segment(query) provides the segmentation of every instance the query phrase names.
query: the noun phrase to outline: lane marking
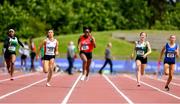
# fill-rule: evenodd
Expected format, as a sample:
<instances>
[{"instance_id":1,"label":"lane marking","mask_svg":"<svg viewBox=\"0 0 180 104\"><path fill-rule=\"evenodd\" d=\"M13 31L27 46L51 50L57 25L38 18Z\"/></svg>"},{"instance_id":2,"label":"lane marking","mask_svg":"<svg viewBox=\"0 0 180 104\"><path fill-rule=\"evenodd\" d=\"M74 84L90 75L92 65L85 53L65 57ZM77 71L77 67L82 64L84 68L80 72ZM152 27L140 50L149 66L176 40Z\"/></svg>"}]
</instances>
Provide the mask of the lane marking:
<instances>
[{"instance_id":1,"label":"lane marking","mask_svg":"<svg viewBox=\"0 0 180 104\"><path fill-rule=\"evenodd\" d=\"M35 73L25 74L14 77L14 79L17 79L30 76L37 74L37 72ZM0 83L7 81L10 81L10 78L5 79L1 80L0 79Z\"/></svg>"},{"instance_id":2,"label":"lane marking","mask_svg":"<svg viewBox=\"0 0 180 104\"><path fill-rule=\"evenodd\" d=\"M5 94L1 96L0 95L0 100L14 94L24 90L28 88L32 87L32 86L42 82L46 80L48 78L43 78L45 79L40 80L26 86L19 89L13 91L9 93ZM58 74L56 74L52 77L57 77L55 76L59 75L59 72Z\"/></svg>"},{"instance_id":3,"label":"lane marking","mask_svg":"<svg viewBox=\"0 0 180 104\"><path fill-rule=\"evenodd\" d=\"M119 90L109 78L105 75L102 76L113 86L113 88L125 99L128 103L129 104L134 104L126 95Z\"/></svg>"},{"instance_id":4,"label":"lane marking","mask_svg":"<svg viewBox=\"0 0 180 104\"><path fill-rule=\"evenodd\" d=\"M79 81L82 75L81 73L74 83L72 87L69 91L67 95L65 97L61 103L62 104L67 104L68 101L72 93L75 88L75 87Z\"/></svg>"},{"instance_id":5,"label":"lane marking","mask_svg":"<svg viewBox=\"0 0 180 104\"><path fill-rule=\"evenodd\" d=\"M142 81L141 82L141 83L156 90L170 96L175 98L179 100L180 100L180 97L175 95L162 90L156 87L152 86L151 85L146 83ZM123 75L126 77L132 80L136 81L137 80L128 75Z\"/></svg>"},{"instance_id":6,"label":"lane marking","mask_svg":"<svg viewBox=\"0 0 180 104\"><path fill-rule=\"evenodd\" d=\"M166 82L166 80L160 79L155 79L149 76L145 76L148 78L153 80L162 82ZM180 84L172 82L169 83L176 86L179 86L180 88Z\"/></svg>"}]
</instances>

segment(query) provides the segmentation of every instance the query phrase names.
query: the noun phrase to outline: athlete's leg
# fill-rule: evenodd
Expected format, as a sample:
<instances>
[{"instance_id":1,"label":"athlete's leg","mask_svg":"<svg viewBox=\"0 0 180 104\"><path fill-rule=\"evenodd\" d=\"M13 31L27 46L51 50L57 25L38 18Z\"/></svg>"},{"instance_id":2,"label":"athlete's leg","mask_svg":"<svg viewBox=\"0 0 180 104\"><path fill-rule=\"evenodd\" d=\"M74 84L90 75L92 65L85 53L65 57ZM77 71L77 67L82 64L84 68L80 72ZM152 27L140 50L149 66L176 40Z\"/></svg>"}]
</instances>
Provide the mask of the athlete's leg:
<instances>
[{"instance_id":1,"label":"athlete's leg","mask_svg":"<svg viewBox=\"0 0 180 104\"><path fill-rule=\"evenodd\" d=\"M11 57L11 61L10 68L11 66L10 71L11 69L10 73L11 77L13 77L14 69L14 64L16 59L16 55L14 54L12 54Z\"/></svg>"},{"instance_id":2,"label":"athlete's leg","mask_svg":"<svg viewBox=\"0 0 180 104\"><path fill-rule=\"evenodd\" d=\"M10 57L5 59L6 63L6 67L9 74L10 74L10 67L11 61Z\"/></svg>"},{"instance_id":3,"label":"athlete's leg","mask_svg":"<svg viewBox=\"0 0 180 104\"><path fill-rule=\"evenodd\" d=\"M43 71L44 73L48 73L49 69L49 62L50 64L49 60L44 60L43 67Z\"/></svg>"},{"instance_id":4,"label":"athlete's leg","mask_svg":"<svg viewBox=\"0 0 180 104\"><path fill-rule=\"evenodd\" d=\"M175 64L171 64L169 68L169 76L165 86L165 89L166 87L168 91L169 89L168 85L169 85L173 77L175 66Z\"/></svg>"},{"instance_id":5,"label":"athlete's leg","mask_svg":"<svg viewBox=\"0 0 180 104\"><path fill-rule=\"evenodd\" d=\"M89 75L90 67L92 59L88 59L87 62L86 71L87 69L86 77Z\"/></svg>"},{"instance_id":6,"label":"athlete's leg","mask_svg":"<svg viewBox=\"0 0 180 104\"><path fill-rule=\"evenodd\" d=\"M164 66L164 74L167 75L169 74L169 64L165 63Z\"/></svg>"},{"instance_id":7,"label":"athlete's leg","mask_svg":"<svg viewBox=\"0 0 180 104\"><path fill-rule=\"evenodd\" d=\"M54 66L54 58L52 58L49 62L49 69L48 76L47 83L49 83L52 77Z\"/></svg>"},{"instance_id":8,"label":"athlete's leg","mask_svg":"<svg viewBox=\"0 0 180 104\"><path fill-rule=\"evenodd\" d=\"M83 67L82 65L83 69L83 75L85 75L87 68L86 70L87 66L87 58L84 53L81 53L80 56L83 62Z\"/></svg>"},{"instance_id":9,"label":"athlete's leg","mask_svg":"<svg viewBox=\"0 0 180 104\"><path fill-rule=\"evenodd\" d=\"M146 66L146 64L141 64L141 75L144 75L145 70Z\"/></svg>"},{"instance_id":10,"label":"athlete's leg","mask_svg":"<svg viewBox=\"0 0 180 104\"><path fill-rule=\"evenodd\" d=\"M140 82L141 72L141 61L140 60L136 60L136 65L137 69L136 70L136 74L138 86L139 86Z\"/></svg>"}]
</instances>

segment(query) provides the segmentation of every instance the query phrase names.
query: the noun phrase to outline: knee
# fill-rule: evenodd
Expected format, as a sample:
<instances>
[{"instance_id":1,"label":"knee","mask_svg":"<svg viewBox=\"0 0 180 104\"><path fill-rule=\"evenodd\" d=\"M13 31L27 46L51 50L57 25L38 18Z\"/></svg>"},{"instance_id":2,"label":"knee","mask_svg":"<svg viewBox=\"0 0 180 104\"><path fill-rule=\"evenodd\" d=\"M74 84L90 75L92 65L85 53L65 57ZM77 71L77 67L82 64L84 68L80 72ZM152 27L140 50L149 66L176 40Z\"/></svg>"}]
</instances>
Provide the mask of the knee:
<instances>
[{"instance_id":1,"label":"knee","mask_svg":"<svg viewBox=\"0 0 180 104\"><path fill-rule=\"evenodd\" d=\"M44 70L44 71L42 72L47 73L49 72Z\"/></svg>"},{"instance_id":2,"label":"knee","mask_svg":"<svg viewBox=\"0 0 180 104\"><path fill-rule=\"evenodd\" d=\"M84 63L87 63L87 60L83 60Z\"/></svg>"},{"instance_id":3,"label":"knee","mask_svg":"<svg viewBox=\"0 0 180 104\"><path fill-rule=\"evenodd\" d=\"M144 72L141 72L141 75L144 75Z\"/></svg>"},{"instance_id":4,"label":"knee","mask_svg":"<svg viewBox=\"0 0 180 104\"><path fill-rule=\"evenodd\" d=\"M46 73L48 73L48 70L45 68L43 68L43 72Z\"/></svg>"},{"instance_id":5,"label":"knee","mask_svg":"<svg viewBox=\"0 0 180 104\"><path fill-rule=\"evenodd\" d=\"M163 74L168 75L168 73L166 72Z\"/></svg>"},{"instance_id":6,"label":"knee","mask_svg":"<svg viewBox=\"0 0 180 104\"><path fill-rule=\"evenodd\" d=\"M169 78L172 79L174 77L171 75L169 75Z\"/></svg>"},{"instance_id":7,"label":"knee","mask_svg":"<svg viewBox=\"0 0 180 104\"><path fill-rule=\"evenodd\" d=\"M164 75L169 75L169 72L168 71L164 71Z\"/></svg>"},{"instance_id":8,"label":"knee","mask_svg":"<svg viewBox=\"0 0 180 104\"><path fill-rule=\"evenodd\" d=\"M55 68L52 64L50 67L50 71L54 69Z\"/></svg>"},{"instance_id":9,"label":"knee","mask_svg":"<svg viewBox=\"0 0 180 104\"><path fill-rule=\"evenodd\" d=\"M139 69L140 71L141 65L136 65L138 71Z\"/></svg>"},{"instance_id":10,"label":"knee","mask_svg":"<svg viewBox=\"0 0 180 104\"><path fill-rule=\"evenodd\" d=\"M12 62L11 65L14 66L14 62Z\"/></svg>"}]
</instances>

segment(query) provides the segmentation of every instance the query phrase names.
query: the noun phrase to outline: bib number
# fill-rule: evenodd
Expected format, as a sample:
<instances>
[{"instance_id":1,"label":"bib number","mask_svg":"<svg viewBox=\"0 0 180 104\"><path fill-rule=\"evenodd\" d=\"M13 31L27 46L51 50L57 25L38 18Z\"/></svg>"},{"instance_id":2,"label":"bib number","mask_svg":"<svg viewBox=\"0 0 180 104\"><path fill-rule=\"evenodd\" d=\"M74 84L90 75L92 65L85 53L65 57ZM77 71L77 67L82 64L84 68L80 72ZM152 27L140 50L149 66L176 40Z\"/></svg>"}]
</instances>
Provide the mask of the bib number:
<instances>
[{"instance_id":1,"label":"bib number","mask_svg":"<svg viewBox=\"0 0 180 104\"><path fill-rule=\"evenodd\" d=\"M16 48L13 46L9 46L8 50L11 51L15 51Z\"/></svg>"},{"instance_id":2,"label":"bib number","mask_svg":"<svg viewBox=\"0 0 180 104\"><path fill-rule=\"evenodd\" d=\"M144 51L140 50L138 50L137 53L137 55L144 55Z\"/></svg>"},{"instance_id":3,"label":"bib number","mask_svg":"<svg viewBox=\"0 0 180 104\"><path fill-rule=\"evenodd\" d=\"M86 45L83 45L81 49L84 50L88 50L90 48Z\"/></svg>"},{"instance_id":4,"label":"bib number","mask_svg":"<svg viewBox=\"0 0 180 104\"><path fill-rule=\"evenodd\" d=\"M175 57L174 53L167 53L167 57L170 58L174 58Z\"/></svg>"},{"instance_id":5,"label":"bib number","mask_svg":"<svg viewBox=\"0 0 180 104\"><path fill-rule=\"evenodd\" d=\"M47 47L46 55L54 55L54 47Z\"/></svg>"}]
</instances>

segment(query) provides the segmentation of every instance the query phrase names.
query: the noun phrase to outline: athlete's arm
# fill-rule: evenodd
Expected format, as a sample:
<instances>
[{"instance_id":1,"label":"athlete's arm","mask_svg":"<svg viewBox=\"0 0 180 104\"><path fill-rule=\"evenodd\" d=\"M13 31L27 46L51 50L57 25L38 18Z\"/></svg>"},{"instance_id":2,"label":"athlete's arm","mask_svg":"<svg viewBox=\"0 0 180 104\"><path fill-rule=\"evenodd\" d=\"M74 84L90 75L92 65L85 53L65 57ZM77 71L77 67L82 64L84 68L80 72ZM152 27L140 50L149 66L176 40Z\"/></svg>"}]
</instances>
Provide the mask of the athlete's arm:
<instances>
[{"instance_id":1,"label":"athlete's arm","mask_svg":"<svg viewBox=\"0 0 180 104\"><path fill-rule=\"evenodd\" d=\"M45 40L41 43L40 44L37 51L36 58L40 57L39 56L40 51L44 44L45 44Z\"/></svg>"},{"instance_id":2,"label":"athlete's arm","mask_svg":"<svg viewBox=\"0 0 180 104\"><path fill-rule=\"evenodd\" d=\"M160 56L158 62L161 62L163 54L164 54L165 50L165 46L164 45L161 51Z\"/></svg>"},{"instance_id":3,"label":"athlete's arm","mask_svg":"<svg viewBox=\"0 0 180 104\"><path fill-rule=\"evenodd\" d=\"M78 46L77 46L79 53L80 51L80 38L79 36L78 42Z\"/></svg>"},{"instance_id":4,"label":"athlete's arm","mask_svg":"<svg viewBox=\"0 0 180 104\"><path fill-rule=\"evenodd\" d=\"M92 35L92 40L94 47L95 49L96 47L96 42L94 37Z\"/></svg>"},{"instance_id":5,"label":"athlete's arm","mask_svg":"<svg viewBox=\"0 0 180 104\"><path fill-rule=\"evenodd\" d=\"M59 42L57 40L57 43L55 49L55 55L58 55L59 54L58 49Z\"/></svg>"},{"instance_id":6,"label":"athlete's arm","mask_svg":"<svg viewBox=\"0 0 180 104\"><path fill-rule=\"evenodd\" d=\"M147 44L148 52L144 55L144 59L146 57L152 52L151 49L150 43L147 41Z\"/></svg>"},{"instance_id":7,"label":"athlete's arm","mask_svg":"<svg viewBox=\"0 0 180 104\"><path fill-rule=\"evenodd\" d=\"M136 53L135 50L135 44L134 42L134 47L130 58L133 59Z\"/></svg>"},{"instance_id":8,"label":"athlete's arm","mask_svg":"<svg viewBox=\"0 0 180 104\"><path fill-rule=\"evenodd\" d=\"M176 57L179 58L179 46L177 46L177 49L175 51Z\"/></svg>"},{"instance_id":9,"label":"athlete's arm","mask_svg":"<svg viewBox=\"0 0 180 104\"><path fill-rule=\"evenodd\" d=\"M19 44L23 47L24 47L23 43L18 39L20 38L17 38Z\"/></svg>"},{"instance_id":10,"label":"athlete's arm","mask_svg":"<svg viewBox=\"0 0 180 104\"><path fill-rule=\"evenodd\" d=\"M9 38L6 38L4 41L4 48L7 49L9 45Z\"/></svg>"}]
</instances>

